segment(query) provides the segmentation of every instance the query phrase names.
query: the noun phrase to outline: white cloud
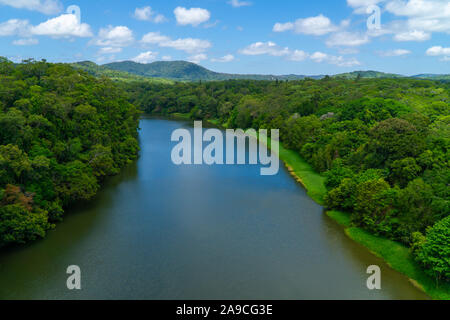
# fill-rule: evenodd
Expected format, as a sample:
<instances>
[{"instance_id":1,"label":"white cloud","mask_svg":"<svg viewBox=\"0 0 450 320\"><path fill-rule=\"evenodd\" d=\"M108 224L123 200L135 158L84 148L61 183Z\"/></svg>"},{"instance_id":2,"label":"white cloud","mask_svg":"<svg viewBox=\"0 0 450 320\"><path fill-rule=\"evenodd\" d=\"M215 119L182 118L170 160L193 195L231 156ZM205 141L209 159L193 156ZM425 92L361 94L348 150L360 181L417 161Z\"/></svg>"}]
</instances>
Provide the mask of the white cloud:
<instances>
[{"instance_id":1,"label":"white cloud","mask_svg":"<svg viewBox=\"0 0 450 320\"><path fill-rule=\"evenodd\" d=\"M183 7L177 7L174 11L175 16L178 24L181 25L188 25L197 26L200 24L209 20L211 15L209 11L205 9L199 8L195 8L187 9Z\"/></svg>"},{"instance_id":2,"label":"white cloud","mask_svg":"<svg viewBox=\"0 0 450 320\"><path fill-rule=\"evenodd\" d=\"M393 32L395 41L424 41L429 40L433 32L441 32L450 34L450 1L446 0L347 0L348 5L355 8L355 13L364 14L368 14L367 9L370 5L384 5L384 11L401 18L383 26L383 33L371 32L369 36L376 36Z\"/></svg>"},{"instance_id":3,"label":"white cloud","mask_svg":"<svg viewBox=\"0 0 450 320\"><path fill-rule=\"evenodd\" d=\"M39 35L55 37L91 37L92 33L89 25L85 23L80 22L78 17L74 14L63 14L59 16L48 20L36 26L31 27L31 33L35 35Z\"/></svg>"},{"instance_id":4,"label":"white cloud","mask_svg":"<svg viewBox=\"0 0 450 320\"><path fill-rule=\"evenodd\" d=\"M17 35L22 36L30 36L30 26L28 20L11 19L5 22L1 23L0 24L0 36L13 36Z\"/></svg>"},{"instance_id":5,"label":"white cloud","mask_svg":"<svg viewBox=\"0 0 450 320\"><path fill-rule=\"evenodd\" d=\"M134 38L132 30L125 26L118 26L114 27L109 25L107 28L101 28L99 32L98 36L93 43L98 46L107 47L125 47L130 45L134 42Z\"/></svg>"},{"instance_id":6,"label":"white cloud","mask_svg":"<svg viewBox=\"0 0 450 320\"><path fill-rule=\"evenodd\" d=\"M205 51L211 47L211 43L209 41L205 40L189 38L181 38L179 39L160 43L158 44L162 47L167 47L172 48L178 50L184 51L188 53L202 52Z\"/></svg>"},{"instance_id":7,"label":"white cloud","mask_svg":"<svg viewBox=\"0 0 450 320\"><path fill-rule=\"evenodd\" d=\"M213 62L218 62L225 63L233 61L236 58L231 54L227 54L229 55L226 55L220 58L214 58L210 60Z\"/></svg>"},{"instance_id":8,"label":"white cloud","mask_svg":"<svg viewBox=\"0 0 450 320\"><path fill-rule=\"evenodd\" d=\"M418 30L412 30L410 31L409 31L398 33L394 36L394 40L397 41L401 42L412 41L419 41L417 42L429 40L431 36L430 33Z\"/></svg>"},{"instance_id":9,"label":"white cloud","mask_svg":"<svg viewBox=\"0 0 450 320\"><path fill-rule=\"evenodd\" d=\"M198 64L202 61L207 60L208 58L206 54L199 54L195 55L188 57L188 61L194 63Z\"/></svg>"},{"instance_id":10,"label":"white cloud","mask_svg":"<svg viewBox=\"0 0 450 320\"><path fill-rule=\"evenodd\" d=\"M246 1L232 0L228 2L232 7L237 8L247 6L251 6L252 4L253 3Z\"/></svg>"},{"instance_id":11,"label":"white cloud","mask_svg":"<svg viewBox=\"0 0 450 320\"><path fill-rule=\"evenodd\" d=\"M98 53L101 54L107 54L118 53L122 51L122 48L118 47L103 47L102 49L101 47Z\"/></svg>"},{"instance_id":12,"label":"white cloud","mask_svg":"<svg viewBox=\"0 0 450 320\"><path fill-rule=\"evenodd\" d=\"M386 57L391 57L402 56L406 55L411 54L411 51L403 49L397 49L388 51L380 52L380 55Z\"/></svg>"},{"instance_id":13,"label":"white cloud","mask_svg":"<svg viewBox=\"0 0 450 320\"><path fill-rule=\"evenodd\" d=\"M167 20L164 16L153 11L151 7L149 6L145 6L147 7L140 8L136 8L135 11L134 16L137 20L148 21L156 23L161 23L167 21Z\"/></svg>"},{"instance_id":14,"label":"white cloud","mask_svg":"<svg viewBox=\"0 0 450 320\"><path fill-rule=\"evenodd\" d=\"M362 14L367 14L367 8L369 8L371 6L376 5L380 3L386 1L384 0L347 0L347 4L351 7L355 9L355 13Z\"/></svg>"},{"instance_id":15,"label":"white cloud","mask_svg":"<svg viewBox=\"0 0 450 320\"><path fill-rule=\"evenodd\" d=\"M278 46L274 43L269 41L270 42L257 42L252 44L241 50L240 51L241 54L248 55L261 55L282 56L286 56L290 54L291 52L288 47L282 48Z\"/></svg>"},{"instance_id":16,"label":"white cloud","mask_svg":"<svg viewBox=\"0 0 450 320\"><path fill-rule=\"evenodd\" d=\"M305 60L309 58L315 62L325 62L339 66L344 67L350 67L360 65L360 63L357 59L353 58L347 59L341 56L335 56L320 52L316 52L311 55L301 50L292 50L287 47L283 48L278 46L272 42L258 42L248 46L240 51L241 54L254 56L257 55L268 55L278 57L283 57L288 60L293 61L301 61Z\"/></svg>"},{"instance_id":17,"label":"white cloud","mask_svg":"<svg viewBox=\"0 0 450 320\"><path fill-rule=\"evenodd\" d=\"M436 56L445 55L450 56L450 46L449 48L445 48L441 46L436 46L429 48L426 52L426 54L429 56Z\"/></svg>"},{"instance_id":18,"label":"white cloud","mask_svg":"<svg viewBox=\"0 0 450 320\"><path fill-rule=\"evenodd\" d=\"M331 47L336 46L342 46L353 47L362 45L367 43L370 41L368 35L354 32L349 32L343 31L345 32L339 32L332 35L331 36L326 42L327 45Z\"/></svg>"},{"instance_id":19,"label":"white cloud","mask_svg":"<svg viewBox=\"0 0 450 320\"><path fill-rule=\"evenodd\" d=\"M442 56L441 61L446 61L444 62L450 61L450 47L445 48L441 46L436 46L429 48L426 52L426 53L428 56Z\"/></svg>"},{"instance_id":20,"label":"white cloud","mask_svg":"<svg viewBox=\"0 0 450 320\"><path fill-rule=\"evenodd\" d=\"M292 61L302 61L308 58L308 54L305 52L301 50L294 50L291 54L288 59Z\"/></svg>"},{"instance_id":21,"label":"white cloud","mask_svg":"<svg viewBox=\"0 0 450 320\"><path fill-rule=\"evenodd\" d=\"M169 37L162 35L158 32L150 32L146 34L145 34L142 39L141 42L147 44L158 44L164 42L168 42L172 40Z\"/></svg>"},{"instance_id":22,"label":"white cloud","mask_svg":"<svg viewBox=\"0 0 450 320\"><path fill-rule=\"evenodd\" d=\"M286 22L288 23L276 23L273 28L273 31L276 32L283 32L291 30L295 29L294 28L294 23L290 22Z\"/></svg>"},{"instance_id":23,"label":"white cloud","mask_svg":"<svg viewBox=\"0 0 450 320\"><path fill-rule=\"evenodd\" d=\"M0 5L5 5L10 6L17 9L24 9L33 11L37 11L46 14L56 14L62 11L62 4L57 0L0 0Z\"/></svg>"},{"instance_id":24,"label":"white cloud","mask_svg":"<svg viewBox=\"0 0 450 320\"><path fill-rule=\"evenodd\" d=\"M36 39L32 38L24 38L26 39L21 39L15 40L13 41L13 45L22 46L36 45L40 42Z\"/></svg>"},{"instance_id":25,"label":"white cloud","mask_svg":"<svg viewBox=\"0 0 450 320\"><path fill-rule=\"evenodd\" d=\"M172 59L172 57L170 56L163 56L161 59L164 61L171 61Z\"/></svg>"},{"instance_id":26,"label":"white cloud","mask_svg":"<svg viewBox=\"0 0 450 320\"><path fill-rule=\"evenodd\" d=\"M158 54L157 52L148 51L146 52L140 53L139 55L132 59L132 61L140 63L146 64L155 60Z\"/></svg>"},{"instance_id":27,"label":"white cloud","mask_svg":"<svg viewBox=\"0 0 450 320\"><path fill-rule=\"evenodd\" d=\"M184 51L191 54L204 52L212 46L210 42L206 40L190 38L182 38L173 40L169 37L162 35L158 32L151 32L143 36L141 43L148 44L155 44L161 47L165 47L172 48L176 50Z\"/></svg>"},{"instance_id":28,"label":"white cloud","mask_svg":"<svg viewBox=\"0 0 450 320\"><path fill-rule=\"evenodd\" d=\"M310 56L311 60L318 63L325 62L342 67L350 67L357 66L361 64L356 58L345 59L344 57L340 56L335 56L320 52L315 52Z\"/></svg>"},{"instance_id":29,"label":"white cloud","mask_svg":"<svg viewBox=\"0 0 450 320\"><path fill-rule=\"evenodd\" d=\"M294 23L290 22L284 23L276 23L273 28L273 31L278 32L293 30L297 33L301 34L314 35L318 36L326 34L337 31L339 29L337 26L333 25L330 19L321 14L318 16L305 18L296 20Z\"/></svg>"}]
</instances>

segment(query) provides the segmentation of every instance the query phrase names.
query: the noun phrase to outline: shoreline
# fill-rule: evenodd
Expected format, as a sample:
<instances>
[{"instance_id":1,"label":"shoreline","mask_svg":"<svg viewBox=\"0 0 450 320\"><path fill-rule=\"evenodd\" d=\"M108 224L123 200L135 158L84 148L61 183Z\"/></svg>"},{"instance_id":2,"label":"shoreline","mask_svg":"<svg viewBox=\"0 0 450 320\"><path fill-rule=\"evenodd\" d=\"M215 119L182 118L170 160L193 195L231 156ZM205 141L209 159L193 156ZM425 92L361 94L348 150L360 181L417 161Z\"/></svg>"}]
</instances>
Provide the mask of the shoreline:
<instances>
[{"instance_id":1,"label":"shoreline","mask_svg":"<svg viewBox=\"0 0 450 320\"><path fill-rule=\"evenodd\" d=\"M417 288L434 300L450 300L450 284L443 284L439 287L436 287L434 280L427 276L411 255L409 248L398 242L380 236L374 235L361 228L351 226L350 213L334 210L326 210L324 203L324 196L328 193L324 183L326 179L314 170L296 151L286 149L280 141L279 144L279 157L290 174L306 191L308 196L318 204L324 207L326 215L343 227L344 233L352 240L361 245L371 253L380 258L391 268L407 277L413 286ZM182 114L178 113L165 117L177 120L192 121L189 117L189 114ZM223 129L227 128L216 119L203 120L214 126ZM270 141L267 141L267 137L253 137L260 139L270 148Z\"/></svg>"},{"instance_id":2,"label":"shoreline","mask_svg":"<svg viewBox=\"0 0 450 320\"><path fill-rule=\"evenodd\" d=\"M364 247L377 257L381 258L388 266L407 277L410 282L417 288L421 290L432 299L443 300L450 300L450 290L449 285L442 284L441 287L436 287L434 281L423 272L410 253L409 248L399 243L380 236L374 235L363 229L358 227L352 227L350 221L350 214L345 212L333 210L326 210L325 214L343 227L346 235L351 239ZM289 172L294 179L303 186L309 196L320 205L324 206L324 197L327 191L324 184L324 177L315 171L296 151L285 149L280 141L280 146L279 157L283 162ZM263 142L270 147L270 143Z\"/></svg>"},{"instance_id":3,"label":"shoreline","mask_svg":"<svg viewBox=\"0 0 450 320\"><path fill-rule=\"evenodd\" d=\"M350 239L363 246L371 253L380 258L391 268L402 274L408 278L412 285L422 291L434 300L450 300L450 285L446 284L436 287L434 281L428 276L423 271L411 255L409 248L400 243L380 236L374 235L363 229L358 227L352 227L350 220L350 213L333 210L326 210L324 203L324 196L328 193L324 184L325 178L314 170L297 152L284 148L283 144L279 141L279 156L291 176L305 189L307 193L315 202L324 207L326 215L339 224L344 228L344 232ZM270 141L268 142L266 137L254 137L262 140L270 149ZM223 127L215 121L205 120L217 126Z\"/></svg>"}]
</instances>

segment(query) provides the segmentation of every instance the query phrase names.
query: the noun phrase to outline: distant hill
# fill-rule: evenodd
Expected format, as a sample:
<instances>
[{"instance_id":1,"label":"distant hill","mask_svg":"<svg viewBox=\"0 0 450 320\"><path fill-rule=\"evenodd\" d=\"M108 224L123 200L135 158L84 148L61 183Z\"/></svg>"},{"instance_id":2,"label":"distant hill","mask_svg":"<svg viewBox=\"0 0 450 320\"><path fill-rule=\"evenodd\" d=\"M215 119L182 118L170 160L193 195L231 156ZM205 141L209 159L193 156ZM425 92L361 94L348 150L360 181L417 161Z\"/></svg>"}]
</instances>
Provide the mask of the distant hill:
<instances>
[{"instance_id":1,"label":"distant hill","mask_svg":"<svg viewBox=\"0 0 450 320\"><path fill-rule=\"evenodd\" d=\"M122 71L146 77L156 77L165 78L182 81L197 81L202 80L207 81L218 80L241 79L266 80L297 80L306 78L308 76L300 75L284 75L280 76L270 75L242 74L231 74L214 72L196 64L184 61L160 61L147 64L143 64L130 61L126 61L122 62L118 62L102 65L106 68L118 71ZM318 79L323 78L323 76L315 76L314 78Z\"/></svg>"},{"instance_id":2,"label":"distant hill","mask_svg":"<svg viewBox=\"0 0 450 320\"><path fill-rule=\"evenodd\" d=\"M183 61L160 61L147 64L143 64L130 61L117 62L101 65L88 61L70 64L73 66L83 70L95 76L106 76L116 80L132 81L139 80L170 83L171 80L178 81L201 81L228 80L237 79L260 80L301 80L306 78L321 79L325 77L325 75L308 76L304 75L269 75L247 74L231 74L214 72L194 63ZM400 78L408 78L425 79L441 81L450 81L450 75L422 74L409 77L397 74L387 73L375 71L355 71L330 76L333 78L339 78L353 80L359 78L365 79Z\"/></svg>"},{"instance_id":3,"label":"distant hill","mask_svg":"<svg viewBox=\"0 0 450 320\"><path fill-rule=\"evenodd\" d=\"M166 79L158 78L150 78L142 76L136 74L123 71L110 69L104 66L98 65L93 62L89 61L79 62L70 64L71 66L84 71L96 77L100 77L104 76L113 79L111 80L132 81L146 81L166 83L171 83L171 81Z\"/></svg>"},{"instance_id":4,"label":"distant hill","mask_svg":"<svg viewBox=\"0 0 450 320\"><path fill-rule=\"evenodd\" d=\"M412 76L412 78L423 79L438 80L450 81L450 74L420 74L418 75Z\"/></svg>"},{"instance_id":5,"label":"distant hill","mask_svg":"<svg viewBox=\"0 0 450 320\"><path fill-rule=\"evenodd\" d=\"M333 76L335 78L340 78L354 80L352 79L362 78L366 79L383 78L402 78L406 77L401 75L374 71L356 71L348 73L344 73Z\"/></svg>"}]
</instances>

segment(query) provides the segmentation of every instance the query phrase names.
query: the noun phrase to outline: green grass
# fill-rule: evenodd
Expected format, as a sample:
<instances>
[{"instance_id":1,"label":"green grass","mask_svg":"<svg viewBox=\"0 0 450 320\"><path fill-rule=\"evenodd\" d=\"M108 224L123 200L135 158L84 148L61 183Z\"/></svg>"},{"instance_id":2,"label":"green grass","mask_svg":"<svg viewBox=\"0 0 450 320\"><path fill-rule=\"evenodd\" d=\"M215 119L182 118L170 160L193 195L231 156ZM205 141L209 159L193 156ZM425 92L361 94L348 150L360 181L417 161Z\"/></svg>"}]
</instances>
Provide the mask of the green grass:
<instances>
[{"instance_id":1,"label":"green grass","mask_svg":"<svg viewBox=\"0 0 450 320\"><path fill-rule=\"evenodd\" d=\"M433 279L427 276L415 261L410 251L406 246L391 240L378 236L376 236L360 228L352 227L346 229L346 234L352 239L368 248L374 254L382 258L394 269L400 272L413 280L413 283L427 293L432 299L450 300L450 284L442 284L438 287Z\"/></svg>"},{"instance_id":2,"label":"green grass","mask_svg":"<svg viewBox=\"0 0 450 320\"><path fill-rule=\"evenodd\" d=\"M347 228L351 226L351 223L350 214L345 212L334 210L329 210L331 211L327 211L326 213L329 217L338 222L342 226Z\"/></svg>"},{"instance_id":3,"label":"green grass","mask_svg":"<svg viewBox=\"0 0 450 320\"><path fill-rule=\"evenodd\" d=\"M190 114L188 113L172 113L170 116L175 119L188 120L190 120Z\"/></svg>"},{"instance_id":4,"label":"green grass","mask_svg":"<svg viewBox=\"0 0 450 320\"><path fill-rule=\"evenodd\" d=\"M324 184L325 178L321 175L314 171L314 169L302 158L301 158L297 152L286 149L280 142L280 147L279 156L281 160L285 163L291 173L293 173L296 178L306 189L308 194L313 200L322 205L324 204L324 197L327 191Z\"/></svg>"}]
</instances>

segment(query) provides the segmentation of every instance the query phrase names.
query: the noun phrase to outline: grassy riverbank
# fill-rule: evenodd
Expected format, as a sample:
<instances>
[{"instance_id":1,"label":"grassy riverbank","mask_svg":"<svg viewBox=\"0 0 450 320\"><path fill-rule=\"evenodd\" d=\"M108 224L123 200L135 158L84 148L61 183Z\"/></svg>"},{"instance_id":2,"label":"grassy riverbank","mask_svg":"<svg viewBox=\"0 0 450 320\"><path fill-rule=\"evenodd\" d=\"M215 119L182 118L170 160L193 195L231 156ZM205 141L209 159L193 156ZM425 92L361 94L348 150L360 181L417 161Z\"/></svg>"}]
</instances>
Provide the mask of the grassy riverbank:
<instances>
[{"instance_id":1,"label":"grassy riverbank","mask_svg":"<svg viewBox=\"0 0 450 320\"><path fill-rule=\"evenodd\" d=\"M425 274L418 264L415 261L409 249L402 244L379 236L374 235L360 228L351 226L350 213L333 210L327 212L327 215L345 228L345 233L353 240L369 249L369 251L385 260L386 263L395 270L407 276L413 284L434 299L445 300L450 300L450 285L441 284L440 287L436 287L435 281ZM287 149L280 142L279 153L279 157L285 164L291 175L306 189L309 196L319 204L323 205L325 196L327 191L324 184L325 178L314 170L297 152ZM270 142L264 136L262 139L266 144L270 146Z\"/></svg>"},{"instance_id":2,"label":"grassy riverbank","mask_svg":"<svg viewBox=\"0 0 450 320\"><path fill-rule=\"evenodd\" d=\"M358 227L352 227L349 213L334 210L327 212L327 215L345 228L345 232L351 239L364 246L371 252L377 256L382 258L392 268L408 277L413 284L434 299L446 300L450 300L450 285L441 283L440 287L436 287L435 281L426 275L414 259L408 248L400 243L378 236L372 234ZM325 178L314 170L297 152L284 148L282 143L280 143L279 150L279 157L285 164L291 175L306 189L309 196L320 205L324 205L324 198L327 191L324 184ZM177 118L186 120L190 115L184 114L176 114ZM218 120L208 121L216 126L221 126ZM264 137L259 138L270 146L271 142Z\"/></svg>"},{"instance_id":3,"label":"grassy riverbank","mask_svg":"<svg viewBox=\"0 0 450 320\"><path fill-rule=\"evenodd\" d=\"M414 259L408 248L400 243L378 236L372 234L360 228L351 226L350 217L349 213L337 211L328 211L327 215L345 228L345 232L350 238L369 249L373 254L384 259L388 265L397 271L407 276L414 285L424 291L433 299L450 300L450 285L446 284L442 284L437 288L435 281L426 275ZM319 204L323 204L323 200L326 193L326 189L324 183L324 177L314 171L310 165L294 151L286 149L280 143L280 149L279 156L295 179L301 183L305 188L309 196Z\"/></svg>"}]
</instances>

